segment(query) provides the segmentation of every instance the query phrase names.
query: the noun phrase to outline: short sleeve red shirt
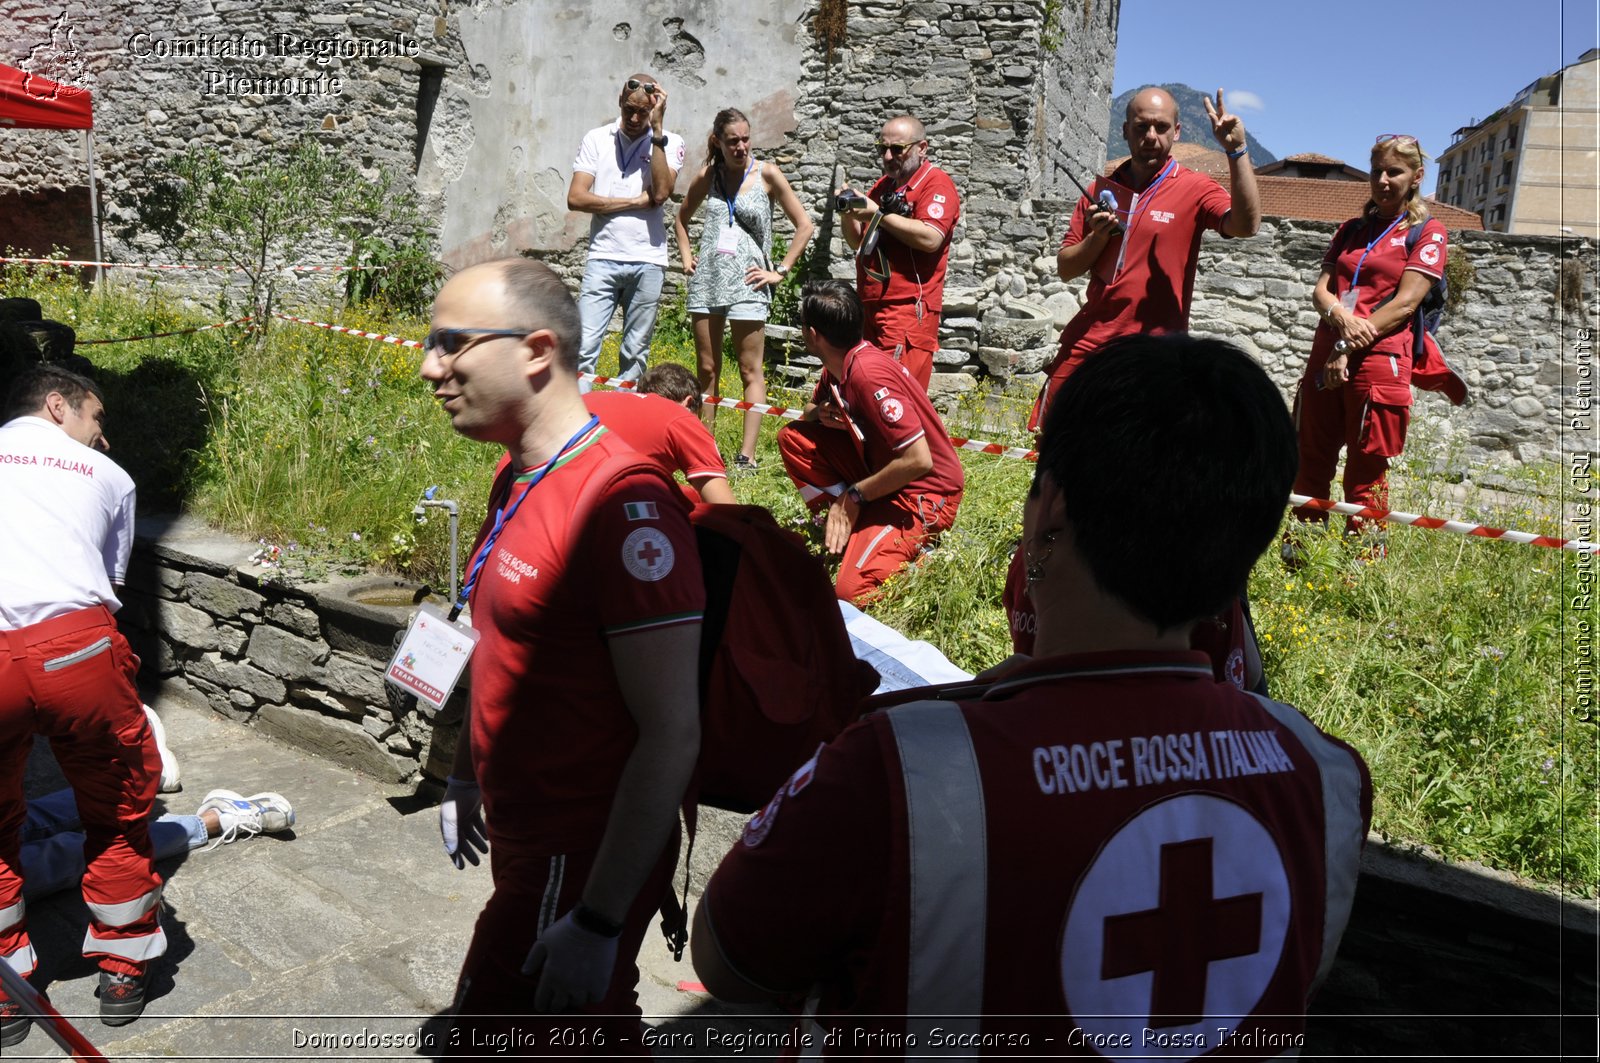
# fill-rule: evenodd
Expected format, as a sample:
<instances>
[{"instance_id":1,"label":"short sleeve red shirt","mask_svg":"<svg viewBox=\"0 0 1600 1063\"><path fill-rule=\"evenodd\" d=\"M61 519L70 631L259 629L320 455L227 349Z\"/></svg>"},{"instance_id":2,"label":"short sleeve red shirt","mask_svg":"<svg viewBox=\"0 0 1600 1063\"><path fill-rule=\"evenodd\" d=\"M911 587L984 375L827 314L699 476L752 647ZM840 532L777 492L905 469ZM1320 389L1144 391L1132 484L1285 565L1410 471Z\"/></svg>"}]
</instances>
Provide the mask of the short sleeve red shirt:
<instances>
[{"instance_id":1,"label":"short sleeve red shirt","mask_svg":"<svg viewBox=\"0 0 1600 1063\"><path fill-rule=\"evenodd\" d=\"M1348 220L1335 235L1324 258L1323 267L1333 269L1334 292L1343 299L1354 285L1357 295L1354 312L1357 317L1370 317L1384 301L1395 295L1404 272L1412 269L1434 280L1444 275L1448 254L1448 235L1442 223L1427 217L1409 254L1405 246L1410 230L1401 224L1390 229L1391 220L1367 217ZM1409 358L1412 344L1412 330L1403 327L1374 343L1371 352ZM1331 330L1324 322L1318 331L1329 334L1324 347L1333 343Z\"/></svg>"},{"instance_id":2,"label":"short sleeve red shirt","mask_svg":"<svg viewBox=\"0 0 1600 1063\"><path fill-rule=\"evenodd\" d=\"M698 553L683 502L662 475L644 462L624 472L611 472L587 514L575 513L592 480L612 456L632 453L618 436L601 425L590 432L535 487L505 526L481 570L471 600L473 625L482 635L471 660L471 738L474 762L494 837L509 843L568 853L594 847L602 832L621 771L638 733L618 687L607 641L612 636L700 621L704 597ZM507 504L527 489L528 472L512 482Z\"/></svg>"},{"instance_id":3,"label":"short sleeve red shirt","mask_svg":"<svg viewBox=\"0 0 1600 1063\"><path fill-rule=\"evenodd\" d=\"M1230 194L1211 178L1183 167L1173 159L1143 192L1136 192L1125 183L1129 178L1126 163L1109 178L1099 178L1089 188L1093 194L1108 189L1115 195L1126 232L1110 240L1092 267L1083 309L1062 330L1061 354L1081 356L1118 337L1131 334L1181 331L1187 328L1194 280L1203 231L1220 230L1231 208ZM1091 200L1080 196L1062 245L1069 248L1084 240Z\"/></svg>"},{"instance_id":4,"label":"short sleeve red shirt","mask_svg":"<svg viewBox=\"0 0 1600 1063\"><path fill-rule=\"evenodd\" d=\"M940 313L951 236L960 214L960 200L953 181L944 170L930 162L924 162L902 188L906 201L912 208L911 217L934 227L944 234L943 243L933 252L918 252L892 236L882 235L871 255L857 257L857 288L863 303L912 301L920 297L927 310ZM892 191L890 178L882 177L874 184L867 197L879 203Z\"/></svg>"},{"instance_id":5,"label":"short sleeve red shirt","mask_svg":"<svg viewBox=\"0 0 1600 1063\"><path fill-rule=\"evenodd\" d=\"M964 488L964 472L940 417L923 389L919 388L901 363L864 340L846 353L842 380L835 382L827 370L823 371L815 394L817 401L832 401L835 388L851 422L853 431L858 430L867 468L876 472L918 439L927 439L934 469L901 489L904 493L955 494Z\"/></svg>"},{"instance_id":6,"label":"short sleeve red shirt","mask_svg":"<svg viewBox=\"0 0 1600 1063\"><path fill-rule=\"evenodd\" d=\"M702 477L726 477L726 467L714 439L699 419L677 403L658 395L611 391L607 392L593 391L583 398L590 411L600 417L602 423L622 438L629 446L648 457L669 474L679 472L691 479Z\"/></svg>"},{"instance_id":7,"label":"short sleeve red shirt","mask_svg":"<svg viewBox=\"0 0 1600 1063\"><path fill-rule=\"evenodd\" d=\"M1324 957L1325 917L1336 924L1348 912L1371 808L1371 779L1355 751L1318 731L1294 710L1215 683L1199 654L1109 653L1039 660L961 698L960 707L982 791L982 838L962 837L961 854L985 853L986 863L959 873L986 902L940 908L940 918L964 929L959 939L983 942L981 1011L985 1035L1010 1029L1033 1034L1031 1050L971 1052L972 1056L1073 1053L1072 1029L1151 1028L1153 1015L1192 1015L1183 1031L1215 1036L1215 1027L1237 1022L1239 1032L1276 1038L1265 1049L1229 1043L1224 1055L1275 1059L1303 1028L1305 1003ZM707 886L704 902L718 947L733 970L758 986L812 990L820 1027L842 1033L824 1055L917 1055L898 1040L908 1010L913 896L919 897L897 736L886 713L873 713L824 748L752 819ZM968 755L946 742L953 764ZM852 1029L889 1035L863 1041Z\"/></svg>"}]
</instances>

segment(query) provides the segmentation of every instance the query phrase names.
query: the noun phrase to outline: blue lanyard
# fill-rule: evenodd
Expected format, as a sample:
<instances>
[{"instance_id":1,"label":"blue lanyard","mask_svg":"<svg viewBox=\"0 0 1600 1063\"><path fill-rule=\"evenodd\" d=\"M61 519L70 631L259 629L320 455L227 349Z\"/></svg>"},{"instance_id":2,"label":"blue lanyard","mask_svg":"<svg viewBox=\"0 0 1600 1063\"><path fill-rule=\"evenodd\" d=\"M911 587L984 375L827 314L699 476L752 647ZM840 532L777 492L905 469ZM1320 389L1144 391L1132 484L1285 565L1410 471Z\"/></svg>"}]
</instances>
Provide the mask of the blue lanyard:
<instances>
[{"instance_id":1,"label":"blue lanyard","mask_svg":"<svg viewBox=\"0 0 1600 1063\"><path fill-rule=\"evenodd\" d=\"M1177 163L1175 159L1169 159L1169 163L1163 169L1157 177L1145 191L1137 194L1140 205L1147 204L1154 196L1157 190L1176 169ZM1118 213L1131 213L1118 211Z\"/></svg>"},{"instance_id":2,"label":"blue lanyard","mask_svg":"<svg viewBox=\"0 0 1600 1063\"><path fill-rule=\"evenodd\" d=\"M755 168L756 164L754 160L742 175L738 186L730 196L726 183L722 178L723 168L719 165L717 172L718 183L722 186L722 193L727 205L728 215L728 223L731 228L735 223L735 204L739 191L744 181Z\"/></svg>"},{"instance_id":3,"label":"blue lanyard","mask_svg":"<svg viewBox=\"0 0 1600 1063\"><path fill-rule=\"evenodd\" d=\"M619 162L619 172L625 176L628 172L629 168L637 159L641 151L646 150L650 143L650 135L648 131L642 134L625 160L622 153L622 135L620 127L615 134L617 155Z\"/></svg>"},{"instance_id":4,"label":"blue lanyard","mask_svg":"<svg viewBox=\"0 0 1600 1063\"><path fill-rule=\"evenodd\" d=\"M583 427L564 444L549 460L534 473L523 493L517 497L508 509L503 505L496 511L494 524L479 553L471 566L467 579L449 616L449 620L455 620L470 598L482 569L502 532L531 492L553 468L559 460L585 436L599 424L599 418L592 414ZM516 479L513 469L512 486Z\"/></svg>"},{"instance_id":5,"label":"blue lanyard","mask_svg":"<svg viewBox=\"0 0 1600 1063\"><path fill-rule=\"evenodd\" d=\"M1403 211L1374 240L1367 244L1357 264L1348 290L1354 290L1357 285L1361 269L1366 257L1376 245L1382 241L1399 223L1406 216Z\"/></svg>"}]
</instances>

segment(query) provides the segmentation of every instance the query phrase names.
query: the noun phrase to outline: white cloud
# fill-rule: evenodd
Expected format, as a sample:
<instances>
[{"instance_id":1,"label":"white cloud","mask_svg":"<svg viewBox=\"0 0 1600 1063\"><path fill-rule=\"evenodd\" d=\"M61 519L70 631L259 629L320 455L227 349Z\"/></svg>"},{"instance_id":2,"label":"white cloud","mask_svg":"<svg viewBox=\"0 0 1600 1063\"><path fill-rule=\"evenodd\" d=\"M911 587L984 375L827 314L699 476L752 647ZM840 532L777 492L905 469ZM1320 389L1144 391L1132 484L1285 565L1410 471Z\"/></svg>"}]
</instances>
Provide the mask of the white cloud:
<instances>
[{"instance_id":1,"label":"white cloud","mask_svg":"<svg viewBox=\"0 0 1600 1063\"><path fill-rule=\"evenodd\" d=\"M1260 96L1251 91L1239 89L1225 89L1224 94L1224 101L1230 110L1244 110L1265 111L1265 105Z\"/></svg>"}]
</instances>

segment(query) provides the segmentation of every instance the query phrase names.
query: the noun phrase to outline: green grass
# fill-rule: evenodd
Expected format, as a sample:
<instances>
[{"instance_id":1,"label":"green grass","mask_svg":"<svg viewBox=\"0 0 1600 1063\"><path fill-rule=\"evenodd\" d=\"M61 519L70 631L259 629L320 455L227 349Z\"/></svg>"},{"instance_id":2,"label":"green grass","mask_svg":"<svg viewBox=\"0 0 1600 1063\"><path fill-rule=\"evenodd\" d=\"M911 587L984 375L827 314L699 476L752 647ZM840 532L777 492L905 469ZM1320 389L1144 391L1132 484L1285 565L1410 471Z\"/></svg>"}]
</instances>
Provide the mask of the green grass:
<instances>
[{"instance_id":1,"label":"green grass","mask_svg":"<svg viewBox=\"0 0 1600 1063\"><path fill-rule=\"evenodd\" d=\"M1362 566L1337 534L1308 539L1310 565L1290 575L1272 552L1257 565L1249 589L1272 691L1363 752L1376 782L1375 827L1387 837L1427 846L1451 858L1475 860L1592 897L1599 874L1596 727L1563 710L1578 696L1576 632L1600 628L1595 608L1572 601L1580 561L1571 554L1394 526L1386 562ZM238 329L84 349L105 371L113 454L134 474L148 508L183 507L229 531L281 547L290 576L316 577L334 568L374 565L440 586L446 578L448 542L442 515L417 524L411 506L430 484L462 503L464 538L481 522L495 450L457 437L416 374L420 352L279 322L265 339ZM891 581L873 614L975 671L1005 657L1010 643L998 597L1032 467L1024 462L963 452L969 486L955 527L925 563ZM1560 535L1556 469L1505 470L1495 492L1467 492L1419 471L1439 449L1419 434L1394 477L1393 504L1402 509ZM137 334L207 323L213 315L187 310L154 288L118 289L109 298L85 292L69 277L13 268L0 275L5 295L32 295L86 338ZM739 499L769 507L781 522L818 538L777 457L775 417L764 420L757 472L733 481ZM970 395L947 424L954 434L1027 445L1020 427L1026 400ZM302 315L420 338L427 324L380 311L341 310L331 302ZM651 357L694 365L693 344L681 315L666 309ZM742 415L722 410L715 429L724 455L736 451ZM740 394L732 354L724 358L723 394ZM770 402L798 406L806 395L773 387ZM601 373L616 371L614 338L602 355Z\"/></svg>"}]
</instances>

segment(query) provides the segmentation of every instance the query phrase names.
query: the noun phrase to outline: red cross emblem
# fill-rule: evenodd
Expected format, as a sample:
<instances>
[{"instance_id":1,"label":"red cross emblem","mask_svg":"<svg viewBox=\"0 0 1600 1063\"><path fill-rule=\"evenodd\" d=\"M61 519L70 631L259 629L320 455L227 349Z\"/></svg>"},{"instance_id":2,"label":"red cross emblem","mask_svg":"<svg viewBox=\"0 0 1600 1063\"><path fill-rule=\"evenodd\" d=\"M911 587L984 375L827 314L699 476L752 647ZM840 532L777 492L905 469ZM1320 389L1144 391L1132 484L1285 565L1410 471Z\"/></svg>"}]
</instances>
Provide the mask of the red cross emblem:
<instances>
[{"instance_id":1,"label":"red cross emblem","mask_svg":"<svg viewBox=\"0 0 1600 1063\"><path fill-rule=\"evenodd\" d=\"M674 568L675 552L671 542L657 527L637 528L627 536L622 545L621 560L628 573L641 581L652 582L665 578Z\"/></svg>"},{"instance_id":2,"label":"red cross emblem","mask_svg":"<svg viewBox=\"0 0 1600 1063\"><path fill-rule=\"evenodd\" d=\"M1118 978L1149 971L1154 973L1149 1026L1154 1029L1194 1024L1203 1018L1207 969L1212 961L1254 954L1260 943L1262 896L1260 892L1221 899L1212 898L1213 838L1201 838L1165 845L1160 850L1161 907L1105 919L1102 977Z\"/></svg>"},{"instance_id":3,"label":"red cross emblem","mask_svg":"<svg viewBox=\"0 0 1600 1063\"><path fill-rule=\"evenodd\" d=\"M653 541L647 540L642 547L637 551L636 556L642 560L649 566L653 568L657 560L662 556L662 552Z\"/></svg>"},{"instance_id":4,"label":"red cross emblem","mask_svg":"<svg viewBox=\"0 0 1600 1063\"><path fill-rule=\"evenodd\" d=\"M1288 877L1277 841L1247 807L1217 794L1188 792L1141 809L1108 836L1075 886L1061 940L1060 969L1067 1010L1085 1033L1132 1038L1130 1043L1153 1055L1197 1056L1215 1047L1258 1007L1277 969L1289 934L1292 908ZM1148 1030L1173 1036L1168 1045L1147 1044Z\"/></svg>"}]
</instances>

